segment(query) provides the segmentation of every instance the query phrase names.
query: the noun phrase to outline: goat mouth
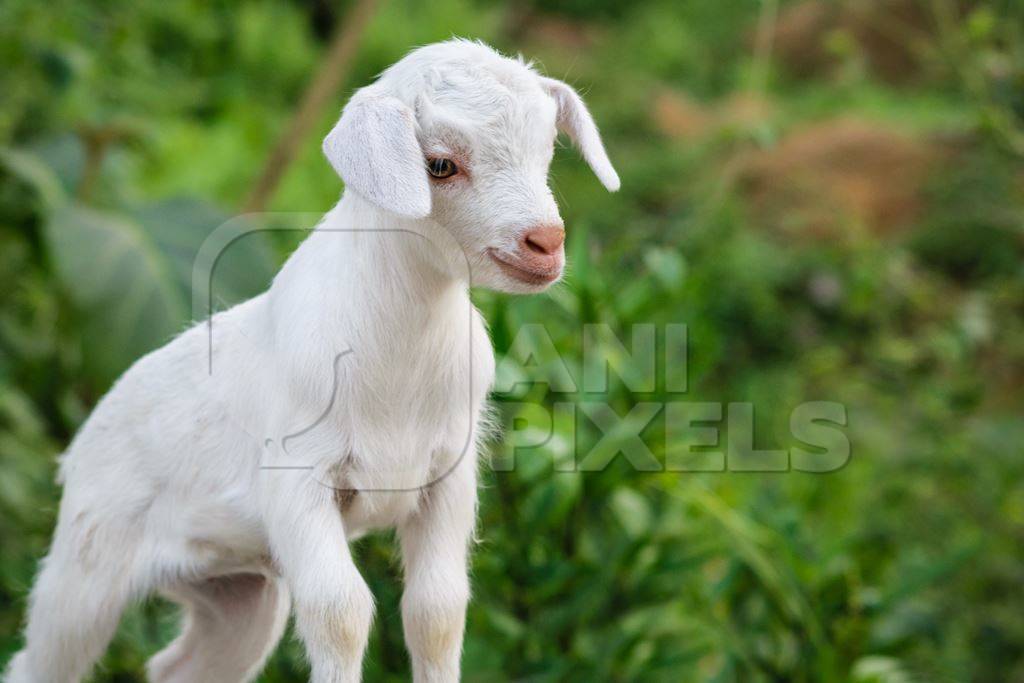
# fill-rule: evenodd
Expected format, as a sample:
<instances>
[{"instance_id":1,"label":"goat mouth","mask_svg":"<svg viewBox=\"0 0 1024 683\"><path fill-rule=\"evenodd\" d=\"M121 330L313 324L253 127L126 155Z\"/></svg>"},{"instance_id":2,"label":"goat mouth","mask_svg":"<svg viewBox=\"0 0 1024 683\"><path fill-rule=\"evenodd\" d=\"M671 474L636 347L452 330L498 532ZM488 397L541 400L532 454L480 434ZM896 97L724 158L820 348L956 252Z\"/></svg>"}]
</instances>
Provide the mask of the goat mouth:
<instances>
[{"instance_id":1,"label":"goat mouth","mask_svg":"<svg viewBox=\"0 0 1024 683\"><path fill-rule=\"evenodd\" d=\"M488 249L487 253L505 274L523 283L533 285L545 285L553 283L561 275L561 268L559 263L553 268L538 269L528 267L524 264L515 262L507 256L494 249Z\"/></svg>"}]
</instances>

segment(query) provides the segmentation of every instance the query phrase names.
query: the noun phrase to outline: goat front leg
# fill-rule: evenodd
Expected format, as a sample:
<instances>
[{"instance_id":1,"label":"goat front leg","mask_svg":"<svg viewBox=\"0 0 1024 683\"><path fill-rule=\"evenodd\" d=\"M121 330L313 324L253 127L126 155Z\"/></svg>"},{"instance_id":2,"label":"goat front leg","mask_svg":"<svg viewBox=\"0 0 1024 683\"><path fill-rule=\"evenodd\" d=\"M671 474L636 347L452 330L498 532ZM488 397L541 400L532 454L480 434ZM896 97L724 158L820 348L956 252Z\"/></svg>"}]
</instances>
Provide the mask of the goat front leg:
<instances>
[{"instance_id":1,"label":"goat front leg","mask_svg":"<svg viewBox=\"0 0 1024 683\"><path fill-rule=\"evenodd\" d=\"M399 528L403 558L405 586L402 602L402 617L407 649L411 655L415 683L433 683L458 681L466 608L469 597L467 566L468 547L475 523L476 507L476 461L467 453L456 468L445 477L424 488L421 509Z\"/></svg>"},{"instance_id":2,"label":"goat front leg","mask_svg":"<svg viewBox=\"0 0 1024 683\"><path fill-rule=\"evenodd\" d=\"M270 483L271 494L266 514L269 539L273 558L292 594L297 629L305 646L312 670L312 683L347 683L360 681L362 663L373 616L373 597L367 585L355 566L347 543L343 521L331 488L317 481L308 472L272 471L263 475L277 479Z\"/></svg>"}]
</instances>

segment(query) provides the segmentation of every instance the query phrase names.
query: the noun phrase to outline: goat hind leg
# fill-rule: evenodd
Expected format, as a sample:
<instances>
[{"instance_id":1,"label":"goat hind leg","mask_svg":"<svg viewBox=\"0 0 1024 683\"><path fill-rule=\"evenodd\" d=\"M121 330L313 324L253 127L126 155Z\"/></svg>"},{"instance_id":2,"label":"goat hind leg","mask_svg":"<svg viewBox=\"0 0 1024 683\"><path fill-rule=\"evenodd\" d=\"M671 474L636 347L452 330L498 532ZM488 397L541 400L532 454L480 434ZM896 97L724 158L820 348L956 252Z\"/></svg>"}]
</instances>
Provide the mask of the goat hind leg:
<instances>
[{"instance_id":1,"label":"goat hind leg","mask_svg":"<svg viewBox=\"0 0 1024 683\"><path fill-rule=\"evenodd\" d=\"M290 602L287 590L281 580L249 573L224 576L178 586L168 592L170 598L181 603L185 609L184 628L178 638L147 662L147 673L151 683L241 683L252 680L258 673L281 637L287 622Z\"/></svg>"},{"instance_id":2,"label":"goat hind leg","mask_svg":"<svg viewBox=\"0 0 1024 683\"><path fill-rule=\"evenodd\" d=\"M94 663L102 654L113 635L129 596L124 573L86 568L78 558L68 558L52 553L45 561L31 593L25 648L12 659L4 676L5 683L75 683L87 675Z\"/></svg>"}]
</instances>

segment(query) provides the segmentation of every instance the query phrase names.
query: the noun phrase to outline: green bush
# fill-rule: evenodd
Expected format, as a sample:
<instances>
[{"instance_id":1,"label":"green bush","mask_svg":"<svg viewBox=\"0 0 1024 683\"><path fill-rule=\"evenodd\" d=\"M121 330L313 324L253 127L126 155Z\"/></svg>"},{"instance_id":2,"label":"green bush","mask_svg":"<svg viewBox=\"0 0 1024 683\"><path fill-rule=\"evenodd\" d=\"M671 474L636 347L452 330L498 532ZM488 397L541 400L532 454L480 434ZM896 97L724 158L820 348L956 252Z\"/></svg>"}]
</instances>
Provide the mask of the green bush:
<instances>
[{"instance_id":1,"label":"green bush","mask_svg":"<svg viewBox=\"0 0 1024 683\"><path fill-rule=\"evenodd\" d=\"M832 473L637 472L620 453L602 472L562 472L574 437L582 454L602 436L598 425L580 417L573 435L560 423L545 446L512 453L508 441L492 443L493 468L486 465L464 658L466 680L987 681L1024 678L1024 551L1024 475L1021 379L1024 375L1024 198L1019 85L1024 41L1014 3L975 3L964 20L923 36L934 67L928 79L896 89L855 68L809 78L783 77L750 55L756 26L794 3L643 2L634 5L532 4L528 13L508 2L385 2L365 38L346 92L418 44L460 33L538 58L546 71L583 89L623 178L622 192L607 195L572 151L559 151L551 175L569 231L569 275L550 295L522 299L475 291L501 360L526 325L542 323L559 357L541 359L544 372L560 360L580 381L584 323L604 323L628 342L632 324L688 325L688 392L631 392L617 375L601 398L623 415L640 401L750 402L755 406L755 444L762 449L798 447L788 423L792 408L811 399L845 404L852 457ZM207 234L240 206L320 58L329 29L319 5L269 0L239 3L41 3L11 0L0 11L0 356L0 663L19 647L18 628L37 559L44 555L59 501L54 460L115 376L142 353L166 341L192 319L191 263ZM837 222L847 231L833 239L768 231L735 174L736 164L817 120L854 116L905 132L923 145L959 140L928 175L915 225L891 234L875 234L851 216ZM379 602L366 679L408 679L399 615L400 580L394 541L386 535L357 542L355 554ZM130 609L96 679L141 681L144 660L174 635L176 617L170 604L157 600ZM319 155L319 141L344 101L341 92L289 170L270 207L281 211L322 211L338 198L339 182ZM217 307L239 300L263 288L295 239L277 234L243 239L218 272ZM692 137L672 136L657 120L657 94L688 93L714 124ZM307 675L300 645L289 636L269 662L263 681L293 681ZM727 114L729 96L755 88L771 112L751 124ZM533 387L525 396L547 409L596 397ZM691 444L668 442L657 420L643 434L658 460ZM505 423L517 417L519 394L494 396ZM111 136L97 160L95 136Z\"/></svg>"}]
</instances>

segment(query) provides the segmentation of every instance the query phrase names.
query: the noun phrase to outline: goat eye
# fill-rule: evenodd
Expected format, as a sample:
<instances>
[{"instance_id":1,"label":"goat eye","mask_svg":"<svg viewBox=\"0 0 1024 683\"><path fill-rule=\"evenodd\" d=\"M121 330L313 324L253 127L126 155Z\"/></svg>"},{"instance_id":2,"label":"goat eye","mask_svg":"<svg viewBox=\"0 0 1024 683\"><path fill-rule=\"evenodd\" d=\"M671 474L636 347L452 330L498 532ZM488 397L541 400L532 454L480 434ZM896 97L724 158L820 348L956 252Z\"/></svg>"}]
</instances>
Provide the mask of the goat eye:
<instances>
[{"instance_id":1,"label":"goat eye","mask_svg":"<svg viewBox=\"0 0 1024 683\"><path fill-rule=\"evenodd\" d=\"M427 166L428 172L432 177L442 179L450 177L454 175L458 172L458 168L450 159L440 158L431 158L427 160Z\"/></svg>"}]
</instances>

